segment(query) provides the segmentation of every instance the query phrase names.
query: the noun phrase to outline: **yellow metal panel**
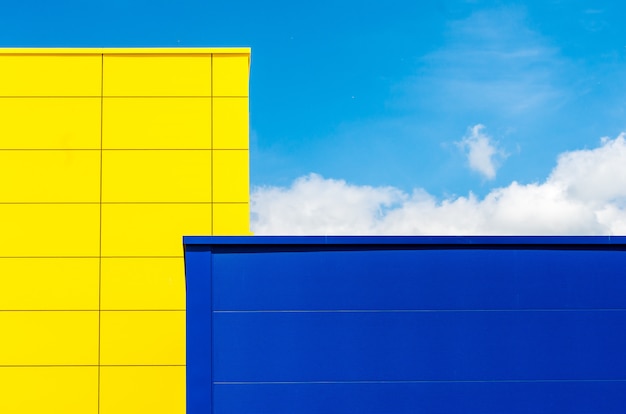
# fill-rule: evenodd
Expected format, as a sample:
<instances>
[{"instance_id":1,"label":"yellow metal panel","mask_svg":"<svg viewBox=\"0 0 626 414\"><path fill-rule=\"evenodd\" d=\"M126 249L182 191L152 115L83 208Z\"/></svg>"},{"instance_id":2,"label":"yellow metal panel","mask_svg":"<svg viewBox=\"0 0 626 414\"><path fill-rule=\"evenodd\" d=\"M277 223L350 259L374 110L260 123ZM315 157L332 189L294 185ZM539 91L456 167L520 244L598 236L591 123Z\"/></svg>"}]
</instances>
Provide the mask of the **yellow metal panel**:
<instances>
[{"instance_id":1,"label":"yellow metal panel","mask_svg":"<svg viewBox=\"0 0 626 414\"><path fill-rule=\"evenodd\" d=\"M0 202L99 202L100 196L100 151L94 150L0 150Z\"/></svg>"},{"instance_id":2,"label":"yellow metal panel","mask_svg":"<svg viewBox=\"0 0 626 414\"><path fill-rule=\"evenodd\" d=\"M0 367L0 414L98 414L98 367Z\"/></svg>"},{"instance_id":3,"label":"yellow metal panel","mask_svg":"<svg viewBox=\"0 0 626 414\"><path fill-rule=\"evenodd\" d=\"M252 235L249 228L249 203L223 203L213 204L213 235Z\"/></svg>"},{"instance_id":4,"label":"yellow metal panel","mask_svg":"<svg viewBox=\"0 0 626 414\"><path fill-rule=\"evenodd\" d=\"M102 209L102 256L145 256L149 257L166 256L183 257L182 235L204 235L211 234L211 204L103 204Z\"/></svg>"},{"instance_id":5,"label":"yellow metal panel","mask_svg":"<svg viewBox=\"0 0 626 414\"><path fill-rule=\"evenodd\" d=\"M185 310L185 283L184 262L182 258L104 258L102 261L101 306L103 310Z\"/></svg>"},{"instance_id":6,"label":"yellow metal panel","mask_svg":"<svg viewBox=\"0 0 626 414\"><path fill-rule=\"evenodd\" d=\"M249 74L249 54L213 54L213 96L248 96Z\"/></svg>"},{"instance_id":7,"label":"yellow metal panel","mask_svg":"<svg viewBox=\"0 0 626 414\"><path fill-rule=\"evenodd\" d=\"M24 150L0 158L0 186L0 201L35 202L31 204L0 204L0 329L7 340L0 341L0 363L98 364L98 312L78 312L74 309L97 309L99 298L103 308L114 310L102 312L102 364L185 364L185 312L171 309L185 309L182 234L248 234L248 113L247 104L249 49L88 49L12 50L0 49L0 96L26 96L21 98L0 98L0 149L100 149L100 114L104 115L103 144L105 149L210 150L212 141L219 148L245 151L162 151L104 152L104 197L121 203L104 204L100 221L99 151L93 151L95 163L73 159L78 153L36 151L27 157ZM185 413L185 367L106 367L102 367L100 408L103 413ZM39 374L37 379L4 375L8 368L0 368L0 389L8 390L15 399L0 398L0 412L88 413L97 411L98 389L97 367L91 367L91 380ZM101 263L102 293L99 297L98 259L17 259L8 257L67 256L99 256L102 224L102 254L110 256L177 256L173 258L103 258ZM211 205L211 170L218 175L217 193L221 200L245 203ZM132 96L136 98L105 98L105 108L100 109L102 86L107 96ZM72 202L90 201L94 204L36 204L43 201ZM210 94L237 98L214 98L218 106L212 108ZM101 53L106 53L103 78ZM220 221L213 230L211 216ZM10 368L25 373L30 368ZM39 312L15 312L31 308ZM44 394L32 393L33 386ZM218 53L213 62L210 53ZM218 123L211 125L211 115Z\"/></svg>"},{"instance_id":8,"label":"yellow metal panel","mask_svg":"<svg viewBox=\"0 0 626 414\"><path fill-rule=\"evenodd\" d=\"M251 50L249 47L190 48L178 47L173 48L0 48L0 54L7 54L14 55L21 54L25 55L40 54L67 54L71 55L90 54L129 54L133 55L142 54L147 54L151 55L158 54L171 54L175 55L182 54L186 55L195 54L209 54L213 53L228 54L250 54Z\"/></svg>"},{"instance_id":9,"label":"yellow metal panel","mask_svg":"<svg viewBox=\"0 0 626 414\"><path fill-rule=\"evenodd\" d=\"M185 365L185 311L101 311L100 361L102 365Z\"/></svg>"},{"instance_id":10,"label":"yellow metal panel","mask_svg":"<svg viewBox=\"0 0 626 414\"><path fill-rule=\"evenodd\" d=\"M103 100L103 133L102 144L104 149L211 149L211 98L177 98L173 97L165 98L120 98L108 97Z\"/></svg>"},{"instance_id":11,"label":"yellow metal panel","mask_svg":"<svg viewBox=\"0 0 626 414\"><path fill-rule=\"evenodd\" d=\"M98 311L1 311L0 316L0 332L2 332L2 341L0 341L0 366L9 365L94 365L98 363Z\"/></svg>"},{"instance_id":12,"label":"yellow metal panel","mask_svg":"<svg viewBox=\"0 0 626 414\"><path fill-rule=\"evenodd\" d=\"M0 257L34 257L43 256L47 257L66 256L99 256L99 229L100 223L99 216L100 208L98 204L0 204Z\"/></svg>"},{"instance_id":13,"label":"yellow metal panel","mask_svg":"<svg viewBox=\"0 0 626 414\"><path fill-rule=\"evenodd\" d=\"M107 150L103 152L102 189L103 202L211 202L211 152L207 150Z\"/></svg>"},{"instance_id":14,"label":"yellow metal panel","mask_svg":"<svg viewBox=\"0 0 626 414\"><path fill-rule=\"evenodd\" d=\"M248 129L249 121L249 117L248 98L213 98L213 149L248 149L249 133Z\"/></svg>"},{"instance_id":15,"label":"yellow metal panel","mask_svg":"<svg viewBox=\"0 0 626 414\"><path fill-rule=\"evenodd\" d=\"M101 367L100 414L184 414L186 409L185 404L185 367Z\"/></svg>"},{"instance_id":16,"label":"yellow metal panel","mask_svg":"<svg viewBox=\"0 0 626 414\"><path fill-rule=\"evenodd\" d=\"M101 55L0 55L0 96L99 96L101 92L101 71L102 59Z\"/></svg>"},{"instance_id":17,"label":"yellow metal panel","mask_svg":"<svg viewBox=\"0 0 626 414\"><path fill-rule=\"evenodd\" d=\"M0 258L0 310L98 310L99 304L99 258L41 258L37 259L15 258Z\"/></svg>"},{"instance_id":18,"label":"yellow metal panel","mask_svg":"<svg viewBox=\"0 0 626 414\"><path fill-rule=\"evenodd\" d=\"M105 96L211 96L211 55L170 55L164 54L162 55L104 55L104 79L103 90Z\"/></svg>"},{"instance_id":19,"label":"yellow metal panel","mask_svg":"<svg viewBox=\"0 0 626 414\"><path fill-rule=\"evenodd\" d=\"M248 150L213 150L213 202L247 202L249 199L249 175L248 154Z\"/></svg>"},{"instance_id":20,"label":"yellow metal panel","mask_svg":"<svg viewBox=\"0 0 626 414\"><path fill-rule=\"evenodd\" d=\"M0 149L100 149L100 138L101 98L0 98Z\"/></svg>"}]
</instances>

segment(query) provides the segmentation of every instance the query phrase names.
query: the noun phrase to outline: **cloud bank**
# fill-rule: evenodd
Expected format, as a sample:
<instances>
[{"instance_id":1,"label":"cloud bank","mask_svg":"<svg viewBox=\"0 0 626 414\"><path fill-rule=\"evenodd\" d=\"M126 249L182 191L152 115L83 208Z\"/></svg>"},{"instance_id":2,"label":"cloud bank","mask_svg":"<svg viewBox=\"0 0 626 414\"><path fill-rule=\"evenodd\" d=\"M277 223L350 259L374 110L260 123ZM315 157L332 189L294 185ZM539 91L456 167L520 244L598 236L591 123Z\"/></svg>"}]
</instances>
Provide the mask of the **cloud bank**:
<instances>
[{"instance_id":1,"label":"cloud bank","mask_svg":"<svg viewBox=\"0 0 626 414\"><path fill-rule=\"evenodd\" d=\"M526 184L514 182L505 187L494 189L482 199L472 195L439 199L421 189L408 193L393 187L374 187L353 185L342 180L329 179L313 174L298 178L288 187L261 187L254 189L251 196L252 230L258 235L323 235L362 234L435 235L603 235L626 234L626 132L613 139L604 138L597 148L562 153L550 175L543 182Z\"/></svg>"}]
</instances>

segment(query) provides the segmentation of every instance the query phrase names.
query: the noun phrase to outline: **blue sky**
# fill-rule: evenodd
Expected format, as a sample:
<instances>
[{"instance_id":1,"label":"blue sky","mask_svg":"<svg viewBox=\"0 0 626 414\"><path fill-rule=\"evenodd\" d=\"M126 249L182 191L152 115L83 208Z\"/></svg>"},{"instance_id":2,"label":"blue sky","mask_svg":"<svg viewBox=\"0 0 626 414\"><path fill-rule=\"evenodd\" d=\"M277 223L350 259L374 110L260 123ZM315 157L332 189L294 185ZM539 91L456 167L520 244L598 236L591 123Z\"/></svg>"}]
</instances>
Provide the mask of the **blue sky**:
<instances>
[{"instance_id":1,"label":"blue sky","mask_svg":"<svg viewBox=\"0 0 626 414\"><path fill-rule=\"evenodd\" d=\"M626 129L626 3L619 1L544 0L540 1L344 1L288 2L156 0L57 1L4 2L0 15L0 47L251 46L253 54L251 72L251 183L254 188L293 188L293 181L313 173L363 188L390 186L403 193L424 192L440 202L473 195L481 199L515 182L525 185L545 182L556 168L558 156L570 151L599 148L601 137L615 138Z\"/></svg>"}]
</instances>

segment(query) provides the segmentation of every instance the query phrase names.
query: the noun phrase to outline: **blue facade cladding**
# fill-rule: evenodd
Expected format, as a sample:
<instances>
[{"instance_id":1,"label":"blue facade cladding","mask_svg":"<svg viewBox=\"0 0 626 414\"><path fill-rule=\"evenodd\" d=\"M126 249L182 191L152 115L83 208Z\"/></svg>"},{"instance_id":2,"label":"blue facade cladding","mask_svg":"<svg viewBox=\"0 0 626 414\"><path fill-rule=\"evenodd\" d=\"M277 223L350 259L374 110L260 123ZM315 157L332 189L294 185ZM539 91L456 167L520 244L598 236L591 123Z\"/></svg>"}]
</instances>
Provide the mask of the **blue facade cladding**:
<instances>
[{"instance_id":1,"label":"blue facade cladding","mask_svg":"<svg viewBox=\"0 0 626 414\"><path fill-rule=\"evenodd\" d=\"M189 414L285 414L544 413L624 413L626 398L626 237L188 237L184 237L187 285L187 408Z\"/></svg>"}]
</instances>

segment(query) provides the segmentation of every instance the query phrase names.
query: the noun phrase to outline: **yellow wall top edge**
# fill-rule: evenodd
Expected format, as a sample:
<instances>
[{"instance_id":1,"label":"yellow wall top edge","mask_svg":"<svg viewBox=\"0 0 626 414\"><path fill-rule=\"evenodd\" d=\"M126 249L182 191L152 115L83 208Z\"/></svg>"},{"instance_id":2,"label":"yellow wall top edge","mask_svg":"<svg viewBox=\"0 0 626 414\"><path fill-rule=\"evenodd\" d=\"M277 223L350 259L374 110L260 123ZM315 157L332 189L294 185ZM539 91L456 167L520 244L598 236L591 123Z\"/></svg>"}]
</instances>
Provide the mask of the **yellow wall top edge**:
<instances>
[{"instance_id":1,"label":"yellow wall top edge","mask_svg":"<svg viewBox=\"0 0 626 414\"><path fill-rule=\"evenodd\" d=\"M234 47L186 48L177 48L173 47L171 48L0 48L0 55L9 55L24 54L28 55L37 54L49 54L53 55L64 54L245 54L249 55L252 50L248 47Z\"/></svg>"}]
</instances>

